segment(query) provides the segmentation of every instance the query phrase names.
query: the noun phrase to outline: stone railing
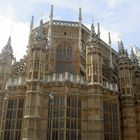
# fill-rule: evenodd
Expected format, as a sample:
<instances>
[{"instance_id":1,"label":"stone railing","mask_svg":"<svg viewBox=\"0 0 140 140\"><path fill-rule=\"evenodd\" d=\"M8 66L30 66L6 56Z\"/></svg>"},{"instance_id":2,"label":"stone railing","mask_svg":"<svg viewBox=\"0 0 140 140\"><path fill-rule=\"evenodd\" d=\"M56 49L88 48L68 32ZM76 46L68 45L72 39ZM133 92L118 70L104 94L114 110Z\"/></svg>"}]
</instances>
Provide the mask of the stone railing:
<instances>
[{"instance_id":1,"label":"stone railing","mask_svg":"<svg viewBox=\"0 0 140 140\"><path fill-rule=\"evenodd\" d=\"M52 82L62 82L69 81L73 83L85 84L86 83L85 78L79 75L73 74L66 72L62 73L52 73L48 75L45 76L45 83Z\"/></svg>"},{"instance_id":2,"label":"stone railing","mask_svg":"<svg viewBox=\"0 0 140 140\"><path fill-rule=\"evenodd\" d=\"M66 26L75 27L79 27L79 22L65 21L57 20L53 20L53 25ZM90 31L86 26L82 24L82 29L86 30L89 34L90 32Z\"/></svg>"},{"instance_id":3,"label":"stone railing","mask_svg":"<svg viewBox=\"0 0 140 140\"><path fill-rule=\"evenodd\" d=\"M8 80L6 84L6 90L8 86L24 86L26 84L25 79L21 78L23 77L19 77L17 78L13 78Z\"/></svg>"},{"instance_id":4,"label":"stone railing","mask_svg":"<svg viewBox=\"0 0 140 140\"><path fill-rule=\"evenodd\" d=\"M118 87L116 83L110 83L106 81L103 82L103 87L107 89L109 89L113 91L118 91Z\"/></svg>"},{"instance_id":5,"label":"stone railing","mask_svg":"<svg viewBox=\"0 0 140 140\"><path fill-rule=\"evenodd\" d=\"M59 25L64 26L77 27L79 26L78 22L64 21L57 20L53 20L53 25Z\"/></svg>"}]
</instances>

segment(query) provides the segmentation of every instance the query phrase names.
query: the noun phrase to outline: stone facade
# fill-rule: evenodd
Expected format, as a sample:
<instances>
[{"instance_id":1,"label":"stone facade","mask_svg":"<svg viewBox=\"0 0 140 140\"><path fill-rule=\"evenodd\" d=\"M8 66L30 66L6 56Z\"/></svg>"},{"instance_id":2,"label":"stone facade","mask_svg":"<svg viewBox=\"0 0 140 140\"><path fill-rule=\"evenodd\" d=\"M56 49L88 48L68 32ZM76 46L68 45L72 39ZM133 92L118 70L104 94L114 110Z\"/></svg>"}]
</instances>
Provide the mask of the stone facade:
<instances>
[{"instance_id":1,"label":"stone facade","mask_svg":"<svg viewBox=\"0 0 140 140\"><path fill-rule=\"evenodd\" d=\"M111 39L109 33L109 44L105 43L100 37L100 29L98 23L98 33L95 32L93 22L90 30L82 24L81 9L79 11L79 22L59 21L53 19L53 8L52 8L49 22L44 23L40 20L40 26L33 28L33 17L32 20L28 46L26 54L18 63L14 60L11 44L11 37L0 55L0 128L0 139L3 140L140 140L140 106L139 102L140 96L140 68L135 54L132 52L131 57L128 56L127 52L124 48L122 41L118 43L119 52L117 52L111 48Z\"/></svg>"}]
</instances>

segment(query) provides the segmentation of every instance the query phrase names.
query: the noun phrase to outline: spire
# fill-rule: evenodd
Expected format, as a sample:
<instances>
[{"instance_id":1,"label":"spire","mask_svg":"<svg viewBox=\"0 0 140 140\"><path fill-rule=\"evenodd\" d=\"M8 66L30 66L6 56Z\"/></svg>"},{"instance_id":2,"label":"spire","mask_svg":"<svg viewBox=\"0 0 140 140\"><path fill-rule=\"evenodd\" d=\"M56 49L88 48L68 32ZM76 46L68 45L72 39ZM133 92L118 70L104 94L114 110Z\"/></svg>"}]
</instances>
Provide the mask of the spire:
<instances>
[{"instance_id":1,"label":"spire","mask_svg":"<svg viewBox=\"0 0 140 140\"><path fill-rule=\"evenodd\" d=\"M118 41L119 54L120 57L128 58L128 53L127 48L125 51L123 43L121 40L119 43Z\"/></svg>"},{"instance_id":2,"label":"spire","mask_svg":"<svg viewBox=\"0 0 140 140\"><path fill-rule=\"evenodd\" d=\"M28 46L27 46L28 48L31 44L32 37L32 33L34 22L34 16L32 16L30 24L30 30L29 35Z\"/></svg>"},{"instance_id":3,"label":"spire","mask_svg":"<svg viewBox=\"0 0 140 140\"><path fill-rule=\"evenodd\" d=\"M118 41L118 49L120 53L124 53L125 51L124 46L122 41Z\"/></svg>"},{"instance_id":4,"label":"spire","mask_svg":"<svg viewBox=\"0 0 140 140\"><path fill-rule=\"evenodd\" d=\"M95 30L93 20L92 21L90 34L90 40L93 40L93 37L95 37Z\"/></svg>"},{"instance_id":5,"label":"spire","mask_svg":"<svg viewBox=\"0 0 140 140\"><path fill-rule=\"evenodd\" d=\"M9 36L7 44L7 46L11 46L11 36Z\"/></svg>"},{"instance_id":6,"label":"spire","mask_svg":"<svg viewBox=\"0 0 140 140\"><path fill-rule=\"evenodd\" d=\"M133 66L138 66L139 63L138 62L137 56L135 54L133 50L133 48L131 48L131 52L130 56L132 63Z\"/></svg>"},{"instance_id":7,"label":"spire","mask_svg":"<svg viewBox=\"0 0 140 140\"><path fill-rule=\"evenodd\" d=\"M132 47L131 50L130 58L133 59L135 58L135 55Z\"/></svg>"},{"instance_id":8,"label":"spire","mask_svg":"<svg viewBox=\"0 0 140 140\"><path fill-rule=\"evenodd\" d=\"M100 30L100 25L101 24L97 23L97 32L99 39L100 37L100 33L101 35Z\"/></svg>"},{"instance_id":9,"label":"spire","mask_svg":"<svg viewBox=\"0 0 140 140\"><path fill-rule=\"evenodd\" d=\"M37 36L35 37L39 38L43 38L43 34L44 36L43 31L43 20L41 18L40 22L39 31L37 32Z\"/></svg>"},{"instance_id":10,"label":"spire","mask_svg":"<svg viewBox=\"0 0 140 140\"><path fill-rule=\"evenodd\" d=\"M91 33L94 34L95 33L95 29L94 24L92 19L91 29Z\"/></svg>"},{"instance_id":11,"label":"spire","mask_svg":"<svg viewBox=\"0 0 140 140\"><path fill-rule=\"evenodd\" d=\"M110 47L110 67L113 68L112 57L112 49L111 45L112 41L111 43L111 37L110 32L108 33L109 41L108 43Z\"/></svg>"},{"instance_id":12,"label":"spire","mask_svg":"<svg viewBox=\"0 0 140 140\"><path fill-rule=\"evenodd\" d=\"M82 22L82 11L80 6L79 11L79 22Z\"/></svg>"},{"instance_id":13,"label":"spire","mask_svg":"<svg viewBox=\"0 0 140 140\"><path fill-rule=\"evenodd\" d=\"M118 40L118 51L120 51L120 42Z\"/></svg>"},{"instance_id":14,"label":"spire","mask_svg":"<svg viewBox=\"0 0 140 140\"><path fill-rule=\"evenodd\" d=\"M53 17L53 5L51 5L50 17L49 15L50 18L49 23L48 36L48 46L51 47L52 45L52 31Z\"/></svg>"},{"instance_id":15,"label":"spire","mask_svg":"<svg viewBox=\"0 0 140 140\"><path fill-rule=\"evenodd\" d=\"M11 44L11 36L9 36L7 43L3 49L2 48L2 53L4 53L13 54L13 50Z\"/></svg>"},{"instance_id":16,"label":"spire","mask_svg":"<svg viewBox=\"0 0 140 140\"><path fill-rule=\"evenodd\" d=\"M40 23L40 30L43 30L43 20L41 18Z\"/></svg>"},{"instance_id":17,"label":"spire","mask_svg":"<svg viewBox=\"0 0 140 140\"><path fill-rule=\"evenodd\" d=\"M32 32L34 21L34 16L32 16L30 26L30 34Z\"/></svg>"},{"instance_id":18,"label":"spire","mask_svg":"<svg viewBox=\"0 0 140 140\"><path fill-rule=\"evenodd\" d=\"M128 57L128 50L126 48L125 53L125 57Z\"/></svg>"},{"instance_id":19,"label":"spire","mask_svg":"<svg viewBox=\"0 0 140 140\"><path fill-rule=\"evenodd\" d=\"M120 43L120 49L122 49L123 51L124 47L123 42L121 40Z\"/></svg>"},{"instance_id":20,"label":"spire","mask_svg":"<svg viewBox=\"0 0 140 140\"><path fill-rule=\"evenodd\" d=\"M110 33L109 31L108 36L109 40L108 41L109 46L111 46L111 42L112 44L111 39Z\"/></svg>"},{"instance_id":21,"label":"spire","mask_svg":"<svg viewBox=\"0 0 140 140\"><path fill-rule=\"evenodd\" d=\"M51 21L53 18L53 5L51 5L50 18Z\"/></svg>"}]
</instances>

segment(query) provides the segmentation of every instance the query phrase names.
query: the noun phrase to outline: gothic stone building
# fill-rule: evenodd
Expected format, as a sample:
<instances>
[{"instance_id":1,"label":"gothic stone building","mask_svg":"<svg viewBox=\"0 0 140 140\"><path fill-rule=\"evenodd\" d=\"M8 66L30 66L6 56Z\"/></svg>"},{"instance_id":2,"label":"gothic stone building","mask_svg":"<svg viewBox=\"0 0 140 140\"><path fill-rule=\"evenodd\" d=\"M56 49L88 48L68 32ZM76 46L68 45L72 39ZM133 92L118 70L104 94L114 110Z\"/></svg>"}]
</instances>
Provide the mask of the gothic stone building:
<instances>
[{"instance_id":1,"label":"gothic stone building","mask_svg":"<svg viewBox=\"0 0 140 140\"><path fill-rule=\"evenodd\" d=\"M53 18L53 7L52 7L49 21L45 23L41 20L40 22L40 26L33 28L33 17L31 23L29 41L26 54L20 61L16 62L14 59L11 44L11 38L9 38L8 42L0 54L0 139L3 140L140 140L140 68L136 57L132 51L131 55L129 56L123 45L122 41L118 42L119 52L117 52L111 48L111 39L109 33L109 44L105 43L100 37L100 28L98 23L98 31L95 33L93 22L90 30L82 24L82 20L81 9L79 9L79 21L75 22L55 20Z\"/></svg>"}]
</instances>

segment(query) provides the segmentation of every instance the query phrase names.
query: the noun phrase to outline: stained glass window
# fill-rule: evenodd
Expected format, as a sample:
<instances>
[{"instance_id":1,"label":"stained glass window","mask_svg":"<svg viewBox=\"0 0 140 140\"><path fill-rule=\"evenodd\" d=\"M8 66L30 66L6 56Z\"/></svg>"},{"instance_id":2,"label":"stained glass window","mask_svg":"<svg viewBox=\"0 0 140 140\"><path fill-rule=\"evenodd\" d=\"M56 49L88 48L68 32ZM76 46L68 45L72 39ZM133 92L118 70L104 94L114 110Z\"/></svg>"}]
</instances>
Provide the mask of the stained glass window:
<instances>
[{"instance_id":1,"label":"stained glass window","mask_svg":"<svg viewBox=\"0 0 140 140\"><path fill-rule=\"evenodd\" d=\"M70 45L66 42L63 42L57 47L56 52L56 72L60 73L65 72L70 72L71 74L72 70L72 49Z\"/></svg>"},{"instance_id":2,"label":"stained glass window","mask_svg":"<svg viewBox=\"0 0 140 140\"><path fill-rule=\"evenodd\" d=\"M118 122L119 124L118 119L118 115L117 104L115 103L105 102L104 100L104 139L107 140L117 140L119 139Z\"/></svg>"}]
</instances>

